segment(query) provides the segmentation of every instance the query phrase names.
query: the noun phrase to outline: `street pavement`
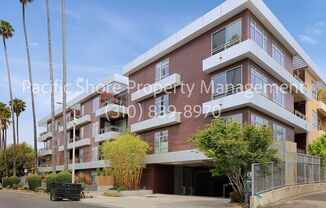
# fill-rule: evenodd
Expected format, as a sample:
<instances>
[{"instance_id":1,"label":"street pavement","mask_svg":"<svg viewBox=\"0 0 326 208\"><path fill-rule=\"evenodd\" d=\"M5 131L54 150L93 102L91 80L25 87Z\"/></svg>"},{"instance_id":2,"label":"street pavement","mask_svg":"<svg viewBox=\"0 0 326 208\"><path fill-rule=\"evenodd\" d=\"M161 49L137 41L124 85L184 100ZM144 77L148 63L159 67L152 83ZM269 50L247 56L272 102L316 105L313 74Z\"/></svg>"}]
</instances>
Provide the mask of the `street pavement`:
<instances>
[{"instance_id":1,"label":"street pavement","mask_svg":"<svg viewBox=\"0 0 326 208\"><path fill-rule=\"evenodd\" d=\"M291 199L285 203L280 206L276 206L274 207L289 208L326 208L326 192L318 192L320 193L315 193Z\"/></svg>"},{"instance_id":2,"label":"street pavement","mask_svg":"<svg viewBox=\"0 0 326 208\"><path fill-rule=\"evenodd\" d=\"M74 201L50 201L49 197L21 193L2 191L0 189L0 208L99 208L104 206L97 206Z\"/></svg>"}]
</instances>

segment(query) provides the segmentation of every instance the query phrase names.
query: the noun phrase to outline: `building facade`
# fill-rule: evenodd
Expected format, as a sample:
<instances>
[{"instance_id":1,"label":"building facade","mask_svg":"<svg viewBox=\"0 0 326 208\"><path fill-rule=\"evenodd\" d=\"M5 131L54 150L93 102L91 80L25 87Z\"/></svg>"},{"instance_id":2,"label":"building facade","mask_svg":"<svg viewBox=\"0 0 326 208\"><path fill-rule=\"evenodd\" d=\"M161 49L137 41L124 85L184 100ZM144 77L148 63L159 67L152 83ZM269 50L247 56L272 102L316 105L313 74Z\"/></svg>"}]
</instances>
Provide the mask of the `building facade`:
<instances>
[{"instance_id":1,"label":"building facade","mask_svg":"<svg viewBox=\"0 0 326 208\"><path fill-rule=\"evenodd\" d=\"M99 83L98 83L94 89L83 93L79 96L67 104L67 113L66 117L67 127L67 137L68 145L67 145L69 169L71 170L73 141L74 110L76 114L76 120L75 125L76 129L75 146L75 162L76 176L80 172L84 173L87 177L91 179L91 183L95 183L96 169L106 167L105 161L101 157L99 149L102 143L107 140L113 139L125 132L127 128L127 94L128 78L116 74ZM63 119L62 110L60 109L56 112L54 140L51 130L51 119L50 115L38 122L40 126L46 126L46 131L40 134L39 141L44 143L44 148L40 149L39 156L39 171L44 172L61 171L64 167L64 150L63 127Z\"/></svg>"},{"instance_id":2,"label":"building facade","mask_svg":"<svg viewBox=\"0 0 326 208\"><path fill-rule=\"evenodd\" d=\"M199 18L123 67L123 75L129 78L129 90L122 93L126 96L128 117L127 125L131 132L138 134L152 147L146 159L147 166L143 173L142 186L158 193L211 196L224 196L230 189L226 177L212 177L210 171L211 161L195 148L190 141L193 135L217 117L222 117L226 120L238 121L244 124L269 125L273 131L276 146L281 154L288 159L297 152L306 152L308 144L321 135L326 127L326 106L320 98L319 88L324 88L325 80L314 63L275 16L261 0L227 0L216 8ZM92 134L92 126L100 125L94 129L106 128L106 122L94 113L94 95L76 103L84 104L83 116L90 115L79 127L79 135L90 139L81 141L83 146L77 150L77 155L84 155L79 167L85 167L85 163L94 161L98 145L96 134ZM44 152L58 155L58 170L63 167L63 157L62 150L63 138L59 138L58 149L51 147L51 133L48 131L40 136L40 141L45 142L47 148ZM84 170L93 170L97 167L103 167L98 162ZM51 156L45 156L44 164L51 164ZM40 122L44 124L50 125L50 117ZM58 112L57 120L62 123L62 117Z\"/></svg>"}]
</instances>

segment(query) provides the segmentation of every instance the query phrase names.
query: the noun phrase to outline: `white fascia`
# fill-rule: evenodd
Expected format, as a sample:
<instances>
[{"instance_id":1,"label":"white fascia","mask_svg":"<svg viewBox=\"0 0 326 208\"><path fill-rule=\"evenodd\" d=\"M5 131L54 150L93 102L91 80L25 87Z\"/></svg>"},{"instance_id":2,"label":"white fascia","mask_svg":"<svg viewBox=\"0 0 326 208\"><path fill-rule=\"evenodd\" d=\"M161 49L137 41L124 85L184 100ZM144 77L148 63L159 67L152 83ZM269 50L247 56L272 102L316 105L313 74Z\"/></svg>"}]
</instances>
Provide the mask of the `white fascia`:
<instances>
[{"instance_id":1,"label":"white fascia","mask_svg":"<svg viewBox=\"0 0 326 208\"><path fill-rule=\"evenodd\" d=\"M211 115L219 117L221 112L233 110L245 107L250 107L266 114L295 128L299 132L311 132L311 126L304 120L295 115L294 113L289 111L282 106L272 101L263 95L252 90L248 90L241 92L214 100L203 103L203 115Z\"/></svg>"},{"instance_id":2,"label":"white fascia","mask_svg":"<svg viewBox=\"0 0 326 208\"><path fill-rule=\"evenodd\" d=\"M117 137L121 135L121 133L116 131L110 131L108 132L104 132L106 133L99 134L95 136L95 142L101 142L103 141L115 139Z\"/></svg>"},{"instance_id":3,"label":"white fascia","mask_svg":"<svg viewBox=\"0 0 326 208\"><path fill-rule=\"evenodd\" d=\"M203 61L203 71L207 73L213 72L222 68L245 58L249 58L254 61L266 70L278 80L294 88L294 91L307 100L312 100L312 95L310 91L282 66L278 63L251 39L246 40L227 49L204 60Z\"/></svg>"},{"instance_id":4,"label":"white fascia","mask_svg":"<svg viewBox=\"0 0 326 208\"><path fill-rule=\"evenodd\" d=\"M178 163L180 164L185 163L202 161L207 160L211 160L211 159L206 157L203 153L196 149L192 149L192 150L179 151L155 154L151 154L146 156L145 161L146 164L155 164L160 163L167 164L171 163L172 164Z\"/></svg>"},{"instance_id":5,"label":"white fascia","mask_svg":"<svg viewBox=\"0 0 326 208\"><path fill-rule=\"evenodd\" d=\"M40 152L39 151L39 156L43 156L52 155L52 150L50 149L46 149L48 150L44 150Z\"/></svg>"},{"instance_id":6,"label":"white fascia","mask_svg":"<svg viewBox=\"0 0 326 208\"><path fill-rule=\"evenodd\" d=\"M148 85L141 89L131 94L131 101L136 102L138 102L148 98L151 97L155 96L155 94L158 94L163 92L166 90L168 90L178 86L181 84L181 77L180 75L175 73L167 77L152 84Z\"/></svg>"},{"instance_id":7,"label":"white fascia","mask_svg":"<svg viewBox=\"0 0 326 208\"><path fill-rule=\"evenodd\" d=\"M124 114L128 114L128 108L125 106L120 105L116 104L109 104L105 106L96 110L96 112L95 116L98 117L106 116L108 113L113 112Z\"/></svg>"},{"instance_id":8,"label":"white fascia","mask_svg":"<svg viewBox=\"0 0 326 208\"><path fill-rule=\"evenodd\" d=\"M164 115L160 116L159 116L142 121L132 124L131 125L131 132L136 133L142 132L154 129L160 128L177 124L181 122L181 113L179 112L171 112Z\"/></svg>"},{"instance_id":9,"label":"white fascia","mask_svg":"<svg viewBox=\"0 0 326 208\"><path fill-rule=\"evenodd\" d=\"M82 102L88 99L97 94L98 94L98 90L102 88L111 84L116 85L112 93L117 94L126 90L129 84L129 79L126 77L118 74L114 74L95 85L95 89L89 90L89 87L83 92L72 100L68 102L67 103L67 109L69 109L68 105L69 106L73 106ZM38 125L41 126L46 126L47 122L51 120L51 116L50 114L38 121ZM55 110L55 116L62 114L62 107L61 107Z\"/></svg>"},{"instance_id":10,"label":"white fascia","mask_svg":"<svg viewBox=\"0 0 326 208\"><path fill-rule=\"evenodd\" d=\"M75 142L75 147L76 148L84 147L85 146L89 146L90 144L90 140L89 138L86 138L82 139L78 141ZM68 143L67 149L73 149L73 145L74 145L73 143ZM60 152L64 151L64 146L62 145L58 147L58 151Z\"/></svg>"},{"instance_id":11,"label":"white fascia","mask_svg":"<svg viewBox=\"0 0 326 208\"><path fill-rule=\"evenodd\" d=\"M45 133L41 133L38 139L39 142L43 142L47 141L47 140L52 138L52 132L43 132Z\"/></svg>"}]
</instances>

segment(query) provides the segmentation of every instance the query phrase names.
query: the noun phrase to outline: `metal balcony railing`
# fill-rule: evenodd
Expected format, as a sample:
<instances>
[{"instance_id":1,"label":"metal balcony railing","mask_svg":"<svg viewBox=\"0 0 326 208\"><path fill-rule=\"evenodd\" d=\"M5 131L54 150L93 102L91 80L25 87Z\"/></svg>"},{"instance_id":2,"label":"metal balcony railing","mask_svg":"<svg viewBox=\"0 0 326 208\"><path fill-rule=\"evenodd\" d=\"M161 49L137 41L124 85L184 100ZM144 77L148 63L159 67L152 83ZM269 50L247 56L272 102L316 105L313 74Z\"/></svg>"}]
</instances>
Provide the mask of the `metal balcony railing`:
<instances>
[{"instance_id":1,"label":"metal balcony railing","mask_svg":"<svg viewBox=\"0 0 326 208\"><path fill-rule=\"evenodd\" d=\"M231 47L240 43L241 43L242 39L241 35L240 37L236 37L232 39L224 44L218 47L212 49L212 55L214 55L227 49Z\"/></svg>"},{"instance_id":2,"label":"metal balcony railing","mask_svg":"<svg viewBox=\"0 0 326 208\"><path fill-rule=\"evenodd\" d=\"M294 113L296 116L306 121L306 115L305 115L297 110L295 110Z\"/></svg>"},{"instance_id":3,"label":"metal balcony railing","mask_svg":"<svg viewBox=\"0 0 326 208\"><path fill-rule=\"evenodd\" d=\"M123 133L124 132L123 128L116 126L108 126L110 127L106 127L99 130L99 134L103 134L111 131Z\"/></svg>"}]
</instances>

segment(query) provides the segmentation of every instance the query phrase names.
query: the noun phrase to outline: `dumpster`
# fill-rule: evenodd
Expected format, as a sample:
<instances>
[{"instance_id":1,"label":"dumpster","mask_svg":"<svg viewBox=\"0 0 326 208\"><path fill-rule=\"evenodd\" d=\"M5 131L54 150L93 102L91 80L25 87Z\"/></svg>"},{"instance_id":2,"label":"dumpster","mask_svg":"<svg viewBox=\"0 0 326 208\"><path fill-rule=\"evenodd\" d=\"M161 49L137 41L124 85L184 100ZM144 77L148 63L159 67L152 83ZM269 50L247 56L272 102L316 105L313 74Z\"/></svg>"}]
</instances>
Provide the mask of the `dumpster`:
<instances>
[{"instance_id":1,"label":"dumpster","mask_svg":"<svg viewBox=\"0 0 326 208\"><path fill-rule=\"evenodd\" d=\"M81 190L81 184L70 184L56 183L52 183L51 186L50 196L50 200L54 201L58 200L67 199L76 201L80 201L81 195L80 196Z\"/></svg>"}]
</instances>

